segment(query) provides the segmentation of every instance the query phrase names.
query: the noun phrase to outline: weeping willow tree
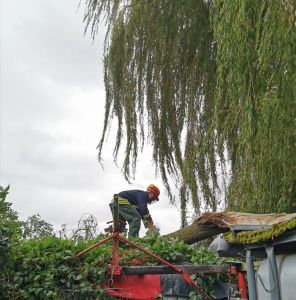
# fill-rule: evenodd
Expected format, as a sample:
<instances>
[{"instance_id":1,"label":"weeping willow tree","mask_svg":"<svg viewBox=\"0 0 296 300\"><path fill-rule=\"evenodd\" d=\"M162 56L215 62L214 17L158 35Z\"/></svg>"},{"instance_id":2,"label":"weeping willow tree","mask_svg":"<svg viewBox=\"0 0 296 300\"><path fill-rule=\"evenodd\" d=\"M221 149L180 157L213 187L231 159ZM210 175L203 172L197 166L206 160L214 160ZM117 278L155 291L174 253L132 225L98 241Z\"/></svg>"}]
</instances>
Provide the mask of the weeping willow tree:
<instances>
[{"instance_id":1,"label":"weeping willow tree","mask_svg":"<svg viewBox=\"0 0 296 300\"><path fill-rule=\"evenodd\" d=\"M190 201L197 212L203 207L216 211L224 194L226 208L249 212L272 212L291 211L296 197L296 29L296 3L291 0L214 0L210 1L202 0L86 0L85 22L95 38L100 20L105 19L108 29L106 34L104 59L106 96L104 129L98 148L100 160L108 131L113 119L117 120L117 133L114 154L116 159L120 149L124 150L123 172L127 180L133 177L139 154L147 142L153 146L153 162L171 196L170 177L179 188L183 225L186 219L186 211Z\"/></svg>"}]
</instances>

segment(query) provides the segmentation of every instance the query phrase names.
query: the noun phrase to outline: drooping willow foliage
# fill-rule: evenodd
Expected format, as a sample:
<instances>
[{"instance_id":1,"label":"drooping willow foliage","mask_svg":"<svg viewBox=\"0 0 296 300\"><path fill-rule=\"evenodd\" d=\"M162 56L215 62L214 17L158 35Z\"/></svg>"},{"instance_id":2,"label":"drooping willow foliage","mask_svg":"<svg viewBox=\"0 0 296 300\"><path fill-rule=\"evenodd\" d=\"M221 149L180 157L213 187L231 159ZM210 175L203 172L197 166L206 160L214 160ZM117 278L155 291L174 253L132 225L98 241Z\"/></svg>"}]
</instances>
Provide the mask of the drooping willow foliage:
<instances>
[{"instance_id":1,"label":"drooping willow foliage","mask_svg":"<svg viewBox=\"0 0 296 300\"><path fill-rule=\"evenodd\" d=\"M231 157L232 177L227 197L230 208L240 208L247 211L258 212L291 211L296 201L296 45L296 1L270 1L215 1L212 12L214 36L217 47L217 79L215 105L215 128L227 143L227 150Z\"/></svg>"},{"instance_id":2,"label":"drooping willow foliage","mask_svg":"<svg viewBox=\"0 0 296 300\"><path fill-rule=\"evenodd\" d=\"M106 98L104 130L98 147L100 160L107 132L112 120L116 118L118 127L114 154L116 159L120 149L124 146L125 156L123 172L127 180L133 176L139 154L147 141L153 146L153 159L167 189L170 193L169 177L180 187L182 219L185 224L187 204L191 201L197 212L203 207L216 211L225 195L227 208L253 212L292 211L296 196L296 25L295 1L289 0L215 0L211 1L201 0L86 0L85 23L95 37L100 19L105 18L108 25L104 53ZM225 185L225 193L220 189Z\"/></svg>"}]
</instances>

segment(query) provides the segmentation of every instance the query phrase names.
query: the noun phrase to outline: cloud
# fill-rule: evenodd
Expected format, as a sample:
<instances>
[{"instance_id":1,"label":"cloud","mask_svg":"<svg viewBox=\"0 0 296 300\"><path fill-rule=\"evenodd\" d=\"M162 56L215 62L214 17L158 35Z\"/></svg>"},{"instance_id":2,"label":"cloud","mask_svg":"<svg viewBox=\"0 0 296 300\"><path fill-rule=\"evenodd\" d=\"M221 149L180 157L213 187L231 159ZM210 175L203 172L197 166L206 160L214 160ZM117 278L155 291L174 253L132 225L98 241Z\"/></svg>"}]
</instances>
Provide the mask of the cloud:
<instances>
[{"instance_id":1,"label":"cloud","mask_svg":"<svg viewBox=\"0 0 296 300\"><path fill-rule=\"evenodd\" d=\"M94 44L89 36L83 37L84 27L82 20L83 9L77 10L78 4L70 0L59 1L45 0L31 0L27 1L9 1L1 2L1 112L0 135L1 139L0 166L0 185L11 184L11 192L8 199L19 213L22 220L31 215L39 213L41 217L58 228L65 223L74 228L83 213L91 213L99 220L99 229L102 231L111 216L108 205L114 193L131 188L145 188L150 183L156 183L164 191L159 178L155 178L149 151L140 156L136 179L134 185L128 185L118 168L113 162L112 154L114 145L113 130L104 148L104 171L98 164L96 147L99 141L103 123L105 94L103 86L102 53L105 30L103 25ZM164 192L161 198L161 202L151 206L151 213L164 234L179 228L179 213L175 206L170 206Z\"/></svg>"},{"instance_id":2,"label":"cloud","mask_svg":"<svg viewBox=\"0 0 296 300\"><path fill-rule=\"evenodd\" d=\"M97 37L93 44L88 36L84 38L83 9L77 10L79 2L67 0L65 1L45 1L31 0L29 1L7 2L2 5L2 23L3 48L5 59L4 64L7 64L17 72L20 67L32 73L45 76L64 85L73 85L77 84L87 87L91 85L98 85L103 88L103 76L101 60L105 30L102 25ZM79 76L77 76L77 70L79 70Z\"/></svg>"}]
</instances>

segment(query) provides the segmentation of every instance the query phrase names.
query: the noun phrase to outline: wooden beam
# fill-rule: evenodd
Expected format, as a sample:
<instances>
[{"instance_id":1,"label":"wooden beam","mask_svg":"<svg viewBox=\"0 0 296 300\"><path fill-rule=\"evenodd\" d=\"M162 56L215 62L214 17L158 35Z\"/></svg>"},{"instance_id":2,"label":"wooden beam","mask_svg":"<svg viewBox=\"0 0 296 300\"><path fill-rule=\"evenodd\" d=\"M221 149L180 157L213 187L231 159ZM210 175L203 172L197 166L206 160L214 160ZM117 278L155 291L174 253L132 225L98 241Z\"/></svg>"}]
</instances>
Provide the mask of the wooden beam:
<instances>
[{"instance_id":1,"label":"wooden beam","mask_svg":"<svg viewBox=\"0 0 296 300\"><path fill-rule=\"evenodd\" d=\"M177 272L168 266L162 265L160 266L135 266L123 267L122 269L122 273L126 275L134 275L157 274L176 274ZM176 265L177 268L179 268L185 272L190 274L209 273L227 273L229 270L229 265Z\"/></svg>"}]
</instances>

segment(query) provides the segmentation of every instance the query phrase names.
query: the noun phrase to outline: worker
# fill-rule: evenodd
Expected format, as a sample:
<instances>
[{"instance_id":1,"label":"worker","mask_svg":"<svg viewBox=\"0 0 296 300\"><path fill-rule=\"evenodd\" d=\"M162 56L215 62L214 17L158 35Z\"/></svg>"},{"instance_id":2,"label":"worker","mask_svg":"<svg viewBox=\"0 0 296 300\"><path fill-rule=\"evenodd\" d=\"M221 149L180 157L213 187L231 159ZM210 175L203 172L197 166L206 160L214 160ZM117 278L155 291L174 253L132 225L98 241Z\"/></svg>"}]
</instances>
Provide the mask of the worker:
<instances>
[{"instance_id":1,"label":"worker","mask_svg":"<svg viewBox=\"0 0 296 300\"><path fill-rule=\"evenodd\" d=\"M155 184L151 184L147 187L147 191L139 190L133 190L123 191L117 194L118 196L119 211L120 227L120 231L123 232L125 231L125 222L127 221L129 225L128 237L134 236L138 236L140 230L141 224L141 220L143 221L145 228L158 232L158 231L154 224L151 216L148 209L147 205L159 201L159 197L160 193L159 188L154 185ZM110 205L113 214L114 203L114 199Z\"/></svg>"}]
</instances>

